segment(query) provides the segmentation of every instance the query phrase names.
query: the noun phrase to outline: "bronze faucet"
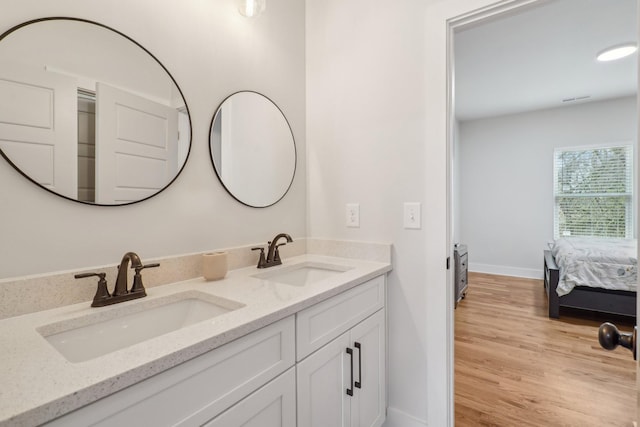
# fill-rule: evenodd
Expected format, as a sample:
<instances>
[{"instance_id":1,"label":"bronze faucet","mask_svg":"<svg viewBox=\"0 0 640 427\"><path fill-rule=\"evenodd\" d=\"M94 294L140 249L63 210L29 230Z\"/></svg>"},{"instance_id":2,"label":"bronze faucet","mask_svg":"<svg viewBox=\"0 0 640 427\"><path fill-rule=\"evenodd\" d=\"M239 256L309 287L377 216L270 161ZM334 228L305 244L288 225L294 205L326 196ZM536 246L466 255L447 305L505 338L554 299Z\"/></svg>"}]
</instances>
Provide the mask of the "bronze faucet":
<instances>
[{"instance_id":1,"label":"bronze faucet","mask_svg":"<svg viewBox=\"0 0 640 427\"><path fill-rule=\"evenodd\" d=\"M260 247L251 248L254 250L261 250L260 257L257 268L265 268L282 264L282 262L279 253L279 247L287 243L283 243L279 244L277 243L281 238L285 238L289 243L293 242L291 236L285 233L281 233L276 235L273 240L268 242L268 251L265 259L264 248Z\"/></svg>"},{"instance_id":2,"label":"bronze faucet","mask_svg":"<svg viewBox=\"0 0 640 427\"><path fill-rule=\"evenodd\" d=\"M142 266L142 264L138 255L132 252L127 252L123 257L119 266L118 267L118 273L117 277L116 282L112 296L117 296L124 295L129 293L128 288L128 277L127 268L130 261L131 263L131 268L138 268ZM145 292L143 287L142 292Z\"/></svg>"},{"instance_id":3,"label":"bronze faucet","mask_svg":"<svg viewBox=\"0 0 640 427\"><path fill-rule=\"evenodd\" d=\"M100 307L139 298L145 297L146 293L142 281L141 271L145 268L159 267L158 263L143 265L138 255L132 252L127 252L123 257L120 264L113 294L109 294L105 277L105 273L88 273L78 274L74 276L76 279L95 276L99 277L98 287L91 306L94 307ZM135 271L134 279L130 291L128 288L128 278L127 269L130 262L132 267Z\"/></svg>"}]
</instances>

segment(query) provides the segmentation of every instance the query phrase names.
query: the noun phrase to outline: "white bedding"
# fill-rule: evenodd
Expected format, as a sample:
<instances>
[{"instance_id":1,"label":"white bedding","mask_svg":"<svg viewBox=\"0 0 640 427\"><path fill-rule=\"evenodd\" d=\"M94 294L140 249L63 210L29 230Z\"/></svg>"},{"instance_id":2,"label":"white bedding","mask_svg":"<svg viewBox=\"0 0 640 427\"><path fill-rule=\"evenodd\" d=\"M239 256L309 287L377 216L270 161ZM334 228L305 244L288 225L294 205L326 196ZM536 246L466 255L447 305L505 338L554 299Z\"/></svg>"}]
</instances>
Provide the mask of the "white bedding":
<instances>
[{"instance_id":1,"label":"white bedding","mask_svg":"<svg viewBox=\"0 0 640 427\"><path fill-rule=\"evenodd\" d=\"M567 295L575 286L586 286L617 290L637 291L637 243L635 239L613 239L570 237L556 240L551 247L556 263L559 268L559 281L557 292L559 296Z\"/></svg>"}]
</instances>

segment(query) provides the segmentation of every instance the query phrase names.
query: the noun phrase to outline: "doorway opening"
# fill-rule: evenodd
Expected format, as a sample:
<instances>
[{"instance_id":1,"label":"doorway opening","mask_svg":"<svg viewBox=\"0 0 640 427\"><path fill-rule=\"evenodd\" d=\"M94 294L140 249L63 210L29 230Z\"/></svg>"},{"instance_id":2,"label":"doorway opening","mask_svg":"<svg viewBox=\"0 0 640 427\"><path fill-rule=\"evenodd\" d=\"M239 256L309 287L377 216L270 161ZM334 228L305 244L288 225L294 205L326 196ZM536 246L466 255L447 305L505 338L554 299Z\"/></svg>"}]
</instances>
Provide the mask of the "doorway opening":
<instances>
[{"instance_id":1,"label":"doorway opening","mask_svg":"<svg viewBox=\"0 0 640 427\"><path fill-rule=\"evenodd\" d=\"M552 370L568 359L610 357L598 347L596 335L591 336L595 323L585 320L582 313L567 313L566 319L550 320L545 312L547 303L542 282L543 252L554 239L553 150L558 147L589 146L605 143L632 142L637 155L637 59L631 57L632 69L617 66L619 74L607 80L602 67L590 70L600 49L592 49L600 43L607 47L613 38L637 39L636 0L616 2L596 1L559 0L526 2L500 6L450 22L449 47L450 114L449 118L450 242L468 247L468 293L455 310L455 339L459 338L459 322L470 330L462 346L456 340L455 359L466 351L472 355L461 372L474 381L464 383L468 394L459 393L458 366L456 362L456 418L482 414L482 401L473 399L477 395L488 395L486 384L499 384L493 406L513 414L529 409L553 412L567 416L569 404L557 405L533 394L533 390L548 387L559 391L555 395L561 402L564 388L588 390L588 380L581 387L567 379L554 384L549 380ZM597 384L599 363L593 363L594 372L579 374ZM579 356L574 345L590 346L597 353ZM504 354L514 363L508 368L504 358L499 366L489 364ZM544 341L551 332L559 334L559 341L549 346ZM542 358L551 354L557 356L556 365L543 365ZM562 357L561 347L568 345L567 337L579 338ZM619 359L622 366L632 366L629 355L623 352ZM468 411L460 416L457 400L465 401ZM489 317L468 317L470 309ZM517 391L525 393L510 401L508 395ZM620 83L632 80L632 89ZM634 190L634 205L637 211L637 190ZM560 372L575 369L575 365L562 368ZM491 371L495 376L489 379L484 371ZM526 355L535 355L526 364ZM471 347L479 342L487 347ZM549 418L538 421L553 424Z\"/></svg>"}]
</instances>

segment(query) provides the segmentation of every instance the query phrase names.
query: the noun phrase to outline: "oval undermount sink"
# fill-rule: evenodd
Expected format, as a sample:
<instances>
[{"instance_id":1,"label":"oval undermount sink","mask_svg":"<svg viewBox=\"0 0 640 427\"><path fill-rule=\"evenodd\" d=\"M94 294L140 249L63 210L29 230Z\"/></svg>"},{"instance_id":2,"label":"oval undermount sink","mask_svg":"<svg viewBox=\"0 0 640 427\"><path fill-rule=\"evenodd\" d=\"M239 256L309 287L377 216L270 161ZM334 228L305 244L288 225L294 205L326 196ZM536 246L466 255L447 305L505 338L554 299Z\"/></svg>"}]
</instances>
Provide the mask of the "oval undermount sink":
<instances>
[{"instance_id":1,"label":"oval undermount sink","mask_svg":"<svg viewBox=\"0 0 640 427\"><path fill-rule=\"evenodd\" d=\"M353 268L348 266L313 262L306 262L304 263L284 267L273 271L267 271L251 276L260 279L295 286L303 286L318 282L325 279L341 274Z\"/></svg>"},{"instance_id":2,"label":"oval undermount sink","mask_svg":"<svg viewBox=\"0 0 640 427\"><path fill-rule=\"evenodd\" d=\"M37 331L61 354L71 362L83 362L144 341L224 314L244 306L244 304L196 291L190 291L150 300L138 300L134 303L126 306L112 306L110 310L39 327Z\"/></svg>"}]
</instances>

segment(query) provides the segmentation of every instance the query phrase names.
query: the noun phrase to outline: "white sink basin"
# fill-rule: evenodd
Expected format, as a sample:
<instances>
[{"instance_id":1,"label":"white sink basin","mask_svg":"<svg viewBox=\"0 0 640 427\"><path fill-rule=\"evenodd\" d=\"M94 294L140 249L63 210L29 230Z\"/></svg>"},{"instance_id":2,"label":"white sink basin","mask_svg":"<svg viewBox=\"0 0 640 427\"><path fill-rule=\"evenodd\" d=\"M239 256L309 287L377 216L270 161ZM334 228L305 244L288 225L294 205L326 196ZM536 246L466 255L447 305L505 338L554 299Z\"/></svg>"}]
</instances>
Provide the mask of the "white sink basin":
<instances>
[{"instance_id":1,"label":"white sink basin","mask_svg":"<svg viewBox=\"0 0 640 427\"><path fill-rule=\"evenodd\" d=\"M191 291L151 300L138 300L131 305L119 307L118 304L109 307L111 310L40 327L38 331L55 349L71 362L82 362L128 347L149 339L213 318L244 306L243 304L195 291Z\"/></svg>"},{"instance_id":2,"label":"white sink basin","mask_svg":"<svg viewBox=\"0 0 640 427\"><path fill-rule=\"evenodd\" d=\"M285 267L272 271L267 271L253 275L253 277L273 282L281 283L294 286L303 286L318 282L325 279L341 274L353 268L346 266L313 262L306 262L299 264Z\"/></svg>"}]
</instances>

